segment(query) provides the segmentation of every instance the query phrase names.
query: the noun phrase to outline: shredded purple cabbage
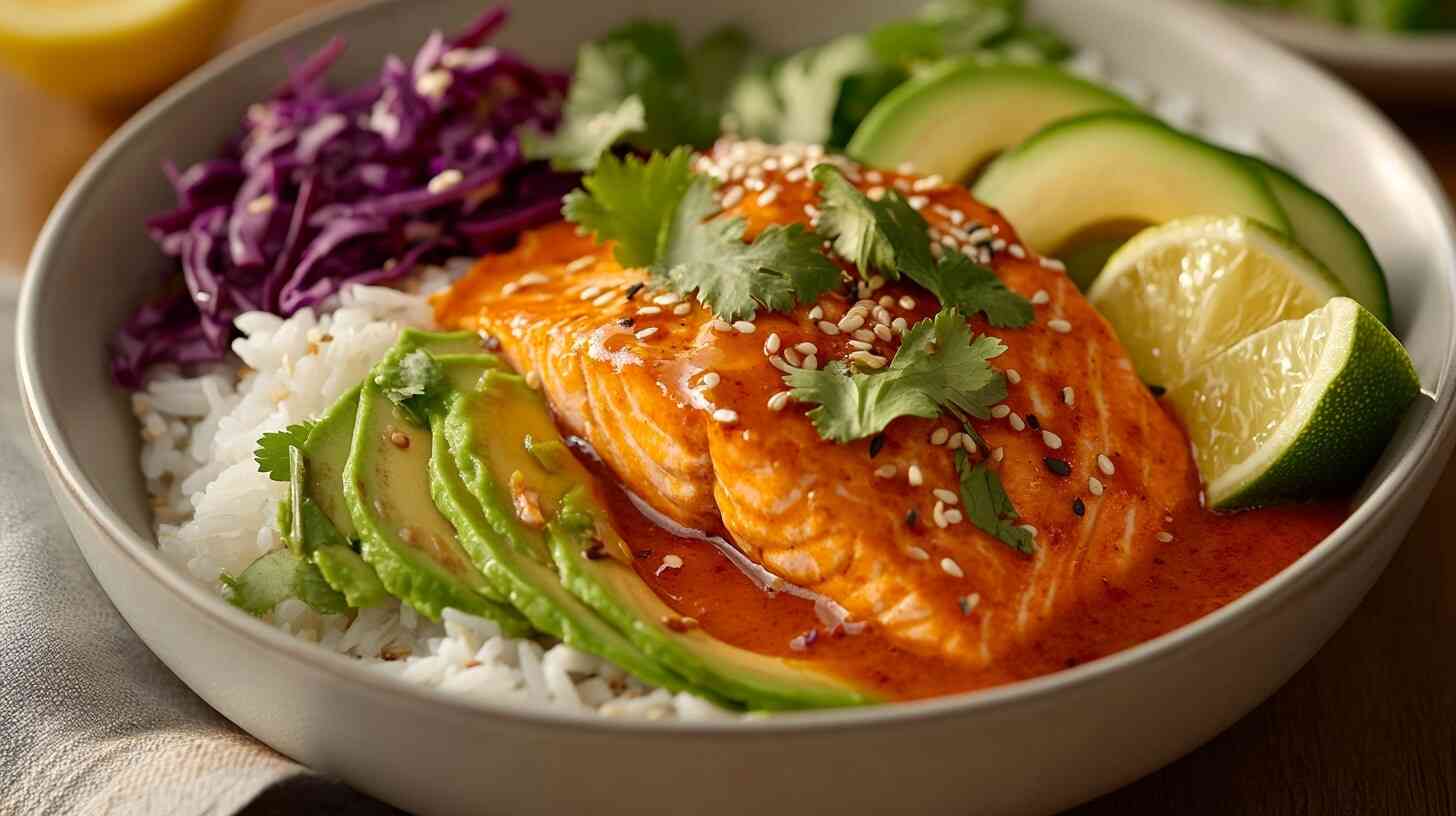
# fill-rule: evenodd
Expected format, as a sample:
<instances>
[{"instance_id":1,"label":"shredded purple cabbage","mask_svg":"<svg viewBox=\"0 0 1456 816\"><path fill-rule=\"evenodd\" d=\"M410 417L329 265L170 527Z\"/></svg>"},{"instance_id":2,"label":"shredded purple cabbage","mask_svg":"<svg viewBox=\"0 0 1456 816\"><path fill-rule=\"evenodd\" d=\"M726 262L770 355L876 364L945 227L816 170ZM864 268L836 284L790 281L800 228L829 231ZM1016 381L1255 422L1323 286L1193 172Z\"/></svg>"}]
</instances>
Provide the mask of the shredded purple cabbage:
<instances>
[{"instance_id":1,"label":"shredded purple cabbage","mask_svg":"<svg viewBox=\"0 0 1456 816\"><path fill-rule=\"evenodd\" d=\"M452 39L433 33L410 63L390 56L377 79L358 88L331 91L324 78L345 47L337 38L296 68L272 98L248 109L240 136L219 156L181 170L165 167L177 195L177 208L149 217L146 226L165 254L178 259L180 269L169 273L164 294L136 310L112 344L112 373L120 386L139 388L150 365L166 362L184 364L223 359L233 336L234 317L258 309L284 315L321 303L348 283L384 283L454 255L483 253L507 245L522 230L558 218L561 198L577 180L524 158L518 138L521 129L555 130L568 81L566 75L538 70L511 53L484 44L507 20L504 8L494 8Z\"/></svg>"}]
</instances>

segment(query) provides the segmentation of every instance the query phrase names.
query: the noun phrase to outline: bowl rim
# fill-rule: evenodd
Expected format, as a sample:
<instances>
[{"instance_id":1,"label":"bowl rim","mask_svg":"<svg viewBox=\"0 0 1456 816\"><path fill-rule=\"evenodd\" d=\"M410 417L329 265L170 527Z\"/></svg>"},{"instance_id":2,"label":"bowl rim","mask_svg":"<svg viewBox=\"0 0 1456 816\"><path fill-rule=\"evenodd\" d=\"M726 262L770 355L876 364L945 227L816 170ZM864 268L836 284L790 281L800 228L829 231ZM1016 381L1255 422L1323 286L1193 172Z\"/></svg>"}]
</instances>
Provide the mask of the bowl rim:
<instances>
[{"instance_id":1,"label":"bowl rim","mask_svg":"<svg viewBox=\"0 0 1456 816\"><path fill-rule=\"evenodd\" d=\"M164 118L171 107L257 56L308 33L416 0L368 0L342 8L328 7L306 13L213 59L143 108L106 141L71 182L46 221L27 266L16 319L17 365L24 412L56 491L68 498L120 553L208 621L280 657L418 708L444 706L443 712L476 721L501 719L518 726L646 736L710 735L727 738L908 724L987 713L1006 706L1035 704L1051 696L1089 687L1131 668L1191 650L1218 630L1257 618L1341 568L1361 552L1360 541L1378 533L1397 508L1406 486L1441 468L1456 433L1456 401L1449 386L1456 371L1456 325L1451 329L1435 388L1425 394L1435 402L1382 481L1335 531L1288 567L1239 598L1183 626L1132 647L1068 669L1004 685L925 700L852 708L788 713L723 720L643 720L607 718L596 714L471 698L416 684L291 636L232 607L161 556L153 534L141 535L106 504L66 443L41 386L40 352L35 339L46 274L68 220L87 195L104 181L113 160L135 135ZM1456 217L1428 165L1383 114L1323 70L1258 39L1215 10L1182 0L1178 12L1196 16L1195 23L1211 37L1224 37L1241 49L1254 49L1279 69L1324 86L1365 117L1376 136L1398 157L1423 194L1436 202L1445 235L1440 251L1454 263L1439 272L1456 292Z\"/></svg>"}]
</instances>

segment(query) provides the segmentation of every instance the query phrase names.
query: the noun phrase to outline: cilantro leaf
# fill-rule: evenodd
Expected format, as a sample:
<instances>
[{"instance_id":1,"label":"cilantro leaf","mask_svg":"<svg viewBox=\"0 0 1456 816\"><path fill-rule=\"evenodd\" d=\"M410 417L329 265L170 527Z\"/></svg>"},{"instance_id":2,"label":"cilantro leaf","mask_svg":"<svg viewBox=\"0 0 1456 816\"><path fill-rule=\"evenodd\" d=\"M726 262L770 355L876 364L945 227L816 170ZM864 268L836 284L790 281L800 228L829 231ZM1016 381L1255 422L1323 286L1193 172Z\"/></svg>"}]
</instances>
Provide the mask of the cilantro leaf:
<instances>
[{"instance_id":1,"label":"cilantro leaf","mask_svg":"<svg viewBox=\"0 0 1456 816\"><path fill-rule=\"evenodd\" d=\"M960 495L968 518L976 527L1022 553L1029 555L1035 553L1032 534L1014 523L1020 517L997 474L984 463L971 466L966 451L957 451L956 466L960 481Z\"/></svg>"},{"instance_id":2,"label":"cilantro leaf","mask_svg":"<svg viewBox=\"0 0 1456 816\"><path fill-rule=\"evenodd\" d=\"M710 307L719 318L730 321L751 318L759 306L776 311L787 311L800 302L811 302L837 284L841 270L819 250L819 238L798 225L769 227L750 244L743 241L746 222L740 218L710 218L717 210L708 179L700 177L690 185L677 210L662 256L652 268L654 276L665 279L674 291L686 295L695 292L699 301Z\"/></svg>"},{"instance_id":3,"label":"cilantro leaf","mask_svg":"<svg viewBox=\"0 0 1456 816\"><path fill-rule=\"evenodd\" d=\"M874 69L878 64L864 36L850 35L789 56L770 68L746 74L728 97L727 112L739 135L775 142L827 143L832 133L834 113L845 81L858 73Z\"/></svg>"},{"instance_id":4,"label":"cilantro leaf","mask_svg":"<svg viewBox=\"0 0 1456 816\"><path fill-rule=\"evenodd\" d=\"M425 396L443 382L443 374L433 357L424 349L415 349L395 359L387 359L380 364L374 375L374 382L393 403L402 404L414 398Z\"/></svg>"},{"instance_id":5,"label":"cilantro leaf","mask_svg":"<svg viewBox=\"0 0 1456 816\"><path fill-rule=\"evenodd\" d=\"M932 254L928 222L895 190L876 202L862 193L832 164L819 164L813 171L814 180L821 185L821 210L820 231L831 237L836 251L854 264L862 276L868 277L872 268L895 280L902 274L935 295L943 307L954 307L967 313L984 312L989 322L996 327L1020 327L1030 323L1034 315L1031 303L1006 287L990 269L975 263L955 249L946 248L938 262Z\"/></svg>"},{"instance_id":6,"label":"cilantro leaf","mask_svg":"<svg viewBox=\"0 0 1456 816\"><path fill-rule=\"evenodd\" d=\"M267 473L272 481L286 482L290 480L290 447L302 448L309 434L316 425L314 421L305 421L289 426L283 430L265 433L259 439L253 455L260 473Z\"/></svg>"},{"instance_id":7,"label":"cilantro leaf","mask_svg":"<svg viewBox=\"0 0 1456 816\"><path fill-rule=\"evenodd\" d=\"M986 336L973 337L962 314L949 307L930 320L920 321L908 332L889 367L879 372L851 372L839 361L817 371L799 370L783 376L794 400L818 404L808 414L822 438L842 443L868 437L884 430L895 419L904 416L934 418L944 411L984 418L992 406L1006 397L1005 378L988 362L1006 350L998 339Z\"/></svg>"},{"instance_id":8,"label":"cilantro leaf","mask_svg":"<svg viewBox=\"0 0 1456 816\"><path fill-rule=\"evenodd\" d=\"M564 172L591 170L605 152L628 135L642 130L646 127L645 110L641 101L636 95L625 98L616 108L591 113L573 114L568 110L556 132L548 137L530 130L522 134L522 145L527 157L533 159L549 159L553 169Z\"/></svg>"},{"instance_id":9,"label":"cilantro leaf","mask_svg":"<svg viewBox=\"0 0 1456 816\"><path fill-rule=\"evenodd\" d=\"M647 267L653 265L663 251L673 219L679 205L695 177L691 168L691 152L683 147L666 155L654 154L645 161L633 156L622 159L604 155L594 172L582 178L583 188L566 195L563 210L564 217L595 235L598 241L616 241L615 257L624 267Z\"/></svg>"},{"instance_id":10,"label":"cilantro leaf","mask_svg":"<svg viewBox=\"0 0 1456 816\"><path fill-rule=\"evenodd\" d=\"M1030 301L1007 288L991 269L973 261L957 249L947 248L937 265L921 272L915 280L934 294L941 303L954 305L969 312L982 311L991 325L1004 328L1018 328L1030 324L1034 317L1034 309Z\"/></svg>"},{"instance_id":11,"label":"cilantro leaf","mask_svg":"<svg viewBox=\"0 0 1456 816\"><path fill-rule=\"evenodd\" d=\"M286 548L268 552L254 561L236 577L224 574L220 578L227 601L253 615L261 616L270 612L283 600L297 598L322 614L340 614L349 608L345 597L330 586L312 562L300 557Z\"/></svg>"}]
</instances>

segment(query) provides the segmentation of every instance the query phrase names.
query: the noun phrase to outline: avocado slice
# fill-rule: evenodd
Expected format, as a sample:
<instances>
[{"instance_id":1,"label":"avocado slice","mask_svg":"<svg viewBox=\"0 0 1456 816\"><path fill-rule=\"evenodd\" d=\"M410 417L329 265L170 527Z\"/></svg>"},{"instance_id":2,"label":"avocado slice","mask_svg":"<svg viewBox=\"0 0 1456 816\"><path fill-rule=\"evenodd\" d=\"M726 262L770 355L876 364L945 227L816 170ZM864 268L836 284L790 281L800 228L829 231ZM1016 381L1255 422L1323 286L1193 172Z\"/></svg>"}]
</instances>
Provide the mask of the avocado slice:
<instances>
[{"instance_id":1,"label":"avocado slice","mask_svg":"<svg viewBox=\"0 0 1456 816\"><path fill-rule=\"evenodd\" d=\"M910 161L918 173L941 176L953 182L968 181L991 160L1053 122L1094 111L1137 110L1131 102L1116 93L1053 66L1021 64L989 64L973 59L947 62L909 80L881 99L858 126L846 150L851 157L871 167L893 168Z\"/></svg>"},{"instance_id":2,"label":"avocado slice","mask_svg":"<svg viewBox=\"0 0 1456 816\"><path fill-rule=\"evenodd\" d=\"M537 629L580 650L605 658L647 683L677 691L689 688L685 680L662 667L562 586L541 530L521 523L507 508L509 497L495 485L483 463L475 457L477 422L481 416L498 416L489 397L482 399L472 390L458 392L446 410L431 415L433 453L430 462L432 492L437 506L459 531L462 544L484 568L484 572ZM439 358L452 378L480 380L485 373L500 370L495 358ZM489 496L490 512L467 486L457 461L464 461L482 495ZM518 451L521 467L534 467L525 451ZM560 451L569 458L570 454L563 446Z\"/></svg>"},{"instance_id":3,"label":"avocado slice","mask_svg":"<svg viewBox=\"0 0 1456 816\"><path fill-rule=\"evenodd\" d=\"M528 635L532 628L487 581L458 540L455 528L437 511L430 493L428 464L432 436L413 413L391 400L372 374L361 387L357 417L342 490L355 527L361 539L363 558L372 566L388 591L433 620L439 620L446 606L494 620L510 635Z\"/></svg>"},{"instance_id":4,"label":"avocado slice","mask_svg":"<svg viewBox=\"0 0 1456 816\"><path fill-rule=\"evenodd\" d=\"M582 627L584 649L601 648L603 630L584 614L583 603L622 634L642 654L673 675L686 679L698 691L754 709L787 709L857 705L873 701L869 695L805 662L762 655L723 643L702 631L671 626L682 619L633 571L630 552L595 494L595 477L568 451L543 398L518 375L501 370L488 370L480 374L477 391L456 401L444 417L443 431L466 487L499 537L498 546L513 553L509 564L493 561L493 570L511 568L533 592L522 594L522 608L545 599L561 622ZM545 589L555 581L583 604L563 604L559 593Z\"/></svg>"}]
</instances>

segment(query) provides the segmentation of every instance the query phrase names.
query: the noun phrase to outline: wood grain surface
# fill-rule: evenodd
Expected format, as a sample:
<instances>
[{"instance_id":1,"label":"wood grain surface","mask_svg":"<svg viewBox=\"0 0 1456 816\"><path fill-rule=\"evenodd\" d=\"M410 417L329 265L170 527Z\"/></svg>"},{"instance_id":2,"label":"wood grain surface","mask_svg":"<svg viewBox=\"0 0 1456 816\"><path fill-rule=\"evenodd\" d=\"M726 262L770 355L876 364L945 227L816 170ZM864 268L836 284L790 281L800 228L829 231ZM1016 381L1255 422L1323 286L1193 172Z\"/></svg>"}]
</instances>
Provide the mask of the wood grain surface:
<instances>
[{"instance_id":1,"label":"wood grain surface","mask_svg":"<svg viewBox=\"0 0 1456 816\"><path fill-rule=\"evenodd\" d=\"M1456 814L1456 467L1450 466L1395 560L1352 618L1311 662L1265 704L1204 747L1150 777L1074 811L1081 816L1145 813L1211 814ZM0 75L0 271L18 274L48 210L80 164L121 120L117 115L92 115ZM1456 198L1456 110L1406 109L1388 111L1434 165L1450 193ZM321 3L317 0L251 0L227 38L231 42Z\"/></svg>"}]
</instances>

